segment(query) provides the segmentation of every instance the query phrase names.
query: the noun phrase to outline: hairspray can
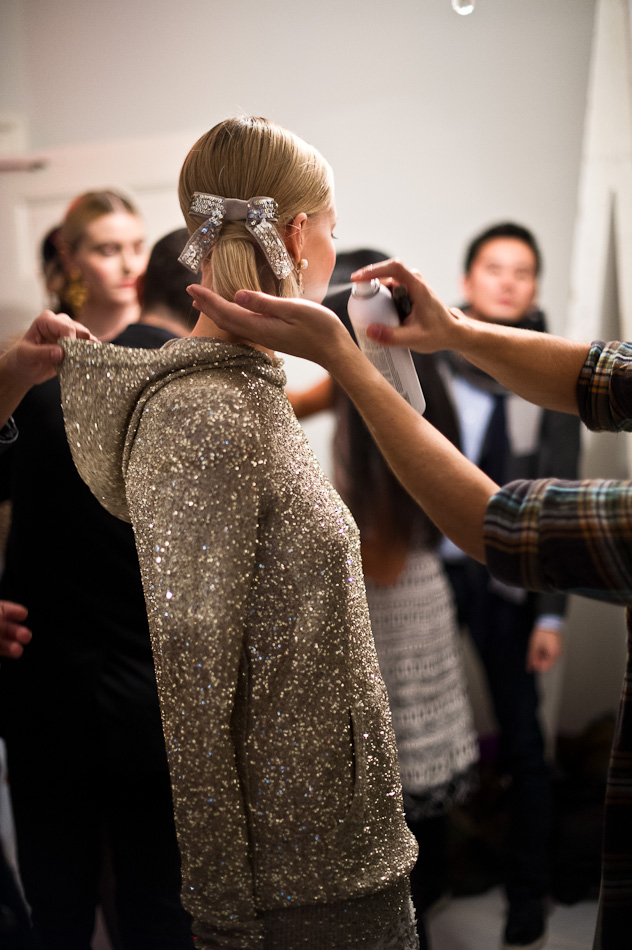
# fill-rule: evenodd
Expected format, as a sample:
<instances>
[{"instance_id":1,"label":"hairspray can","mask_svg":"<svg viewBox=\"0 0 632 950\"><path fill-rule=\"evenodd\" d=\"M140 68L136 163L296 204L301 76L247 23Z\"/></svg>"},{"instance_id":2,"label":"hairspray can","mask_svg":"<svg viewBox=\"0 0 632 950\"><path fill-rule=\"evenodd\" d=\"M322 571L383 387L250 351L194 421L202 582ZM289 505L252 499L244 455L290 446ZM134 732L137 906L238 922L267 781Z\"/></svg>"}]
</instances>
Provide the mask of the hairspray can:
<instances>
[{"instance_id":1,"label":"hairspray can","mask_svg":"<svg viewBox=\"0 0 632 950\"><path fill-rule=\"evenodd\" d=\"M366 328L373 322L393 327L400 326L397 310L390 291L375 278L367 282L357 282L353 284L348 304L348 314L360 348L367 357L384 377L411 406L422 415L425 410L426 403L410 351L401 347L384 347L367 337Z\"/></svg>"}]
</instances>

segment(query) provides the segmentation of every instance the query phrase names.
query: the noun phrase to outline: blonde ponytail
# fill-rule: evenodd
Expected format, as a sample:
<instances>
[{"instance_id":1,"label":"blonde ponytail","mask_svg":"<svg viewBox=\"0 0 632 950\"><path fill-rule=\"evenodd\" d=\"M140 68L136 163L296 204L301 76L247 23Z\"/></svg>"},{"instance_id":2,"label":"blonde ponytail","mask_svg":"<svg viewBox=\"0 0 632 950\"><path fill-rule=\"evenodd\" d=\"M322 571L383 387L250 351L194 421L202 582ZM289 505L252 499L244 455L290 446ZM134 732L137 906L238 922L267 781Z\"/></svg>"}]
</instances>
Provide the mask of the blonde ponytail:
<instances>
[{"instance_id":1,"label":"blonde ponytail","mask_svg":"<svg viewBox=\"0 0 632 950\"><path fill-rule=\"evenodd\" d=\"M179 190L180 204L190 233L194 233L200 222L189 213L193 194L197 192L247 200L257 196L274 198L278 207L278 229L282 239L288 225L301 211L311 217L327 210L333 202L331 170L320 154L301 139L265 118L237 117L223 121L201 137L187 156L180 175ZM296 271L280 281L276 279L262 251L241 221L224 222L211 254L213 289L226 299L233 299L237 289L259 290L282 297L298 296L300 292Z\"/></svg>"}]
</instances>

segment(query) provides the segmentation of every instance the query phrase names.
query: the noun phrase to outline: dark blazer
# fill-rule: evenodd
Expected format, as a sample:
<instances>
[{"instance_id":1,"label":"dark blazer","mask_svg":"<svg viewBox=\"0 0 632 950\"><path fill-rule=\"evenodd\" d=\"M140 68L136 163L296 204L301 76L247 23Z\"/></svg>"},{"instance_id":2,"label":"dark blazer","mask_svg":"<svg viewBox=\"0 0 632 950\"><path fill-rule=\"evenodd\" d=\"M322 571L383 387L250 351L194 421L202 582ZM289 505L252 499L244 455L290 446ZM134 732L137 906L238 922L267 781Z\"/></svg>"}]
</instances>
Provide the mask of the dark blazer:
<instances>
[{"instance_id":1,"label":"dark blazer","mask_svg":"<svg viewBox=\"0 0 632 950\"><path fill-rule=\"evenodd\" d=\"M578 416L530 406L532 412L537 414L536 426L537 436L530 451L521 452L512 446L507 434L508 426L504 425L507 441L502 467L502 485L518 479L532 480L552 477L560 479L575 480L578 476L580 445L580 421ZM461 435L457 409L451 398L449 380L450 374L465 379L472 385L484 391L507 398L511 392L462 358L448 352L435 354L440 377L445 383L444 390L456 427L455 445L461 449ZM529 593L528 603L535 617L549 614L564 615L566 603L566 594L559 592ZM541 311L534 311L519 325L526 329L545 331L545 319ZM483 442L481 455L483 459L491 455L492 427L488 426ZM489 471L490 476L499 481L496 471Z\"/></svg>"},{"instance_id":2,"label":"dark blazer","mask_svg":"<svg viewBox=\"0 0 632 950\"><path fill-rule=\"evenodd\" d=\"M33 639L18 662L5 661L0 667L0 732L35 760L47 756L74 768L96 767L124 771L165 769L166 762L144 600L132 528L105 511L80 478L74 466L64 430L59 383L56 378L31 389L14 414L20 437L0 457L0 498L12 501L12 518L4 573L0 582L0 597L26 605ZM161 346L174 335L153 326L131 325L115 341L118 345L153 348Z\"/></svg>"}]
</instances>

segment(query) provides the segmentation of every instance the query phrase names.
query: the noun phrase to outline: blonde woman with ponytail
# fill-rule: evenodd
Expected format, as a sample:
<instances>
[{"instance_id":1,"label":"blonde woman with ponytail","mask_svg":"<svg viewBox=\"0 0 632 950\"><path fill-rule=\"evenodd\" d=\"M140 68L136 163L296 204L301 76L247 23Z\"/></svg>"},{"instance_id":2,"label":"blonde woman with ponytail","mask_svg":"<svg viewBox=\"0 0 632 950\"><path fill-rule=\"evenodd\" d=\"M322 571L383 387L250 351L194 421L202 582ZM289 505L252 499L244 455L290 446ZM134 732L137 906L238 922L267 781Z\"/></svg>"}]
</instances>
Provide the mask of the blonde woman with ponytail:
<instances>
[{"instance_id":1,"label":"blonde woman with ponytail","mask_svg":"<svg viewBox=\"0 0 632 950\"><path fill-rule=\"evenodd\" d=\"M152 354L87 343L68 343L61 376L67 431L77 466L97 497L112 512L133 523L143 579L159 689L183 873L183 902L193 917L198 949L412 950L418 946L407 883L417 847L404 822L396 754L387 699L370 630L355 523L314 458L284 392L285 375L275 355L221 330L202 314L191 336ZM180 174L180 202L192 237L180 259L194 270L201 260L204 284L229 300L242 288L321 301L334 265L333 231L336 217L331 169L315 149L266 119L243 117L222 122L193 145Z\"/></svg>"}]
</instances>

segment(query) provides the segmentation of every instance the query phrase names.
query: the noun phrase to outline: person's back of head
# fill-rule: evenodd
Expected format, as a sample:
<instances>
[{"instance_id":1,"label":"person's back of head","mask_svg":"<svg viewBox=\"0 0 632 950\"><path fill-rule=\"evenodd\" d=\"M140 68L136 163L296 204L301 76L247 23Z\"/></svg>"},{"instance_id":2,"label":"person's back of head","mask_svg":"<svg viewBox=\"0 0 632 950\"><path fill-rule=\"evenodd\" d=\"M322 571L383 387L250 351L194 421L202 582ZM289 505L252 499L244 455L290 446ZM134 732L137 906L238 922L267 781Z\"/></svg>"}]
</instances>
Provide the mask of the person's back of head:
<instances>
[{"instance_id":1,"label":"person's back of head","mask_svg":"<svg viewBox=\"0 0 632 950\"><path fill-rule=\"evenodd\" d=\"M329 295L351 284L351 274L363 267L378 263L386 260L390 256L376 249L366 248L361 248L348 251L338 252L336 262L332 275L329 290Z\"/></svg>"},{"instance_id":2,"label":"person's back of head","mask_svg":"<svg viewBox=\"0 0 632 950\"><path fill-rule=\"evenodd\" d=\"M44 283L48 296L48 307L56 312L65 311L71 318L76 316L69 301L65 299L68 277L59 250L58 244L60 227L56 226L47 232L42 241L40 248L42 274Z\"/></svg>"},{"instance_id":3,"label":"person's back of head","mask_svg":"<svg viewBox=\"0 0 632 950\"><path fill-rule=\"evenodd\" d=\"M197 277L181 265L178 259L186 244L189 237L187 229L183 227L169 233L157 241L152 249L144 276L139 279L139 294L141 305L141 322L172 327L176 332L189 333L197 321L198 312L192 309L192 301L186 290L187 286L196 281Z\"/></svg>"},{"instance_id":4,"label":"person's back of head","mask_svg":"<svg viewBox=\"0 0 632 950\"><path fill-rule=\"evenodd\" d=\"M276 227L281 239L296 216L302 212L308 216L315 216L330 208L333 202L333 182L330 167L317 151L294 134L264 118L246 116L230 118L218 124L199 139L187 156L180 175L179 190L180 204L190 233L194 234L200 226L202 215L196 215L191 209L194 194L247 201L257 197L271 198L276 204ZM276 278L267 255L246 225L246 220L224 220L211 248L213 290L230 301L239 289L259 290L282 297L291 297L300 295L298 274L293 261L290 274Z\"/></svg>"}]
</instances>

